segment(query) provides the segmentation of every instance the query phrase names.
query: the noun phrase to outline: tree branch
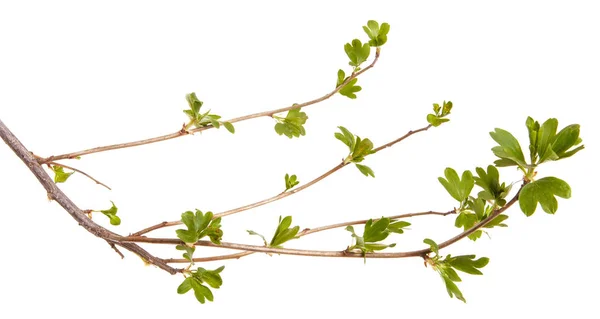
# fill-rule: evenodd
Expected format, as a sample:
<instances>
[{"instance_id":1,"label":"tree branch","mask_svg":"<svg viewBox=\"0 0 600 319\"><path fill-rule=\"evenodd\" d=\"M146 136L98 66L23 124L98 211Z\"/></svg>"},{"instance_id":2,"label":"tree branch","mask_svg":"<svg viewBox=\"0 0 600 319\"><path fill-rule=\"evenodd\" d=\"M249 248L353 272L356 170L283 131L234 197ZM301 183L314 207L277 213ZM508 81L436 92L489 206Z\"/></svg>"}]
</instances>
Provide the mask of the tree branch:
<instances>
[{"instance_id":1,"label":"tree branch","mask_svg":"<svg viewBox=\"0 0 600 319\"><path fill-rule=\"evenodd\" d=\"M41 165L53 161L65 159L70 159L89 154L144 145L169 140L192 133L199 132L214 128L211 124L206 126L192 129L191 130L181 129L177 132L152 138L130 142L97 147L80 151L58 155L48 157L38 160ZM297 104L282 108L247 115L231 119L224 122L234 123L266 116L271 117L275 114L316 104L328 99L340 91L348 83L373 67L374 67L380 56L380 48L378 47L376 51L375 57L372 63L358 72L352 74L341 84L332 91L320 97L303 103Z\"/></svg>"},{"instance_id":2,"label":"tree branch","mask_svg":"<svg viewBox=\"0 0 600 319\"><path fill-rule=\"evenodd\" d=\"M346 163L342 162L325 173L305 184L296 188L278 194L267 199L222 212L214 215L213 218L223 217L258 207L284 198L299 192L313 185L334 173L350 163L351 162ZM171 221L169 222L165 221L146 228L132 234L129 236L140 236L155 230L166 227L181 225L181 221ZM431 125L415 130L411 130L400 138L374 149L375 153L381 150L392 146L397 143L398 143L412 135L429 129Z\"/></svg>"},{"instance_id":3,"label":"tree branch","mask_svg":"<svg viewBox=\"0 0 600 319\"><path fill-rule=\"evenodd\" d=\"M312 228L313 229L307 228L298 233L297 237L302 237L311 234L332 229L353 225L366 224L369 220L356 220L358 221L353 221ZM207 257L193 258L193 262L204 262L221 260L232 259L237 259L254 253L252 250L239 253ZM394 220L404 218L428 215L434 215L445 216L456 213L455 209L447 212L436 212L432 211L397 215L385 217ZM189 260L185 259L180 259L172 258L163 260L167 263L189 263Z\"/></svg>"},{"instance_id":4,"label":"tree branch","mask_svg":"<svg viewBox=\"0 0 600 319\"><path fill-rule=\"evenodd\" d=\"M61 191L43 168L36 160L33 154L26 149L25 147L0 119L0 136L4 141L25 164L30 170L47 192L48 199L54 200L66 210L78 223L81 226L89 232L98 237L116 243L120 246L134 253L158 267L172 274L179 272L178 270L166 264L162 259L155 257L134 243L121 243L124 237L112 232L105 228L95 223L88 217L86 213L76 206L69 197Z\"/></svg>"},{"instance_id":5,"label":"tree branch","mask_svg":"<svg viewBox=\"0 0 600 319\"><path fill-rule=\"evenodd\" d=\"M105 184L97 180L88 174L80 170L63 164L51 161L46 163L48 165L54 165L62 167L68 169L72 170L81 174L87 177L92 180L96 183L103 186L109 190L111 190L111 188Z\"/></svg>"}]
</instances>

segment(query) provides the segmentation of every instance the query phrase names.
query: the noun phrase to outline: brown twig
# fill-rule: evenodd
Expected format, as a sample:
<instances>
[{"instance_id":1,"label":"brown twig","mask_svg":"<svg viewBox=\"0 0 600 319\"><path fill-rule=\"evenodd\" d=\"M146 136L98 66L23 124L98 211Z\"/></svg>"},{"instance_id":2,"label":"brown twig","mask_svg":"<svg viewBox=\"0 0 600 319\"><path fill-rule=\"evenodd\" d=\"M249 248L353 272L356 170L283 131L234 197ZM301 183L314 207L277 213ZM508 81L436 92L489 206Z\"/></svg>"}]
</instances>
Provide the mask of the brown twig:
<instances>
[{"instance_id":1,"label":"brown twig","mask_svg":"<svg viewBox=\"0 0 600 319\"><path fill-rule=\"evenodd\" d=\"M212 124L204 127L195 128L190 130L182 129L174 133L137 141L130 142L97 147L80 151L47 157L37 161L41 164L64 159L70 159L89 154L144 145L169 140L192 133L204 131L213 128ZM380 48L378 47L376 51L375 57L371 64L358 72L353 73L341 84L332 91L320 97L303 103L297 104L282 108L247 115L231 119L224 122L234 123L266 116L271 117L275 114L288 111L294 109L313 105L328 99L340 91L348 83L365 72L374 67L380 56Z\"/></svg>"},{"instance_id":2,"label":"brown twig","mask_svg":"<svg viewBox=\"0 0 600 319\"><path fill-rule=\"evenodd\" d=\"M394 258L423 257L431 252L430 248L406 252L372 253L364 255L361 253L353 252L345 250L341 251L332 251L310 250L298 249L278 248L234 243L222 242L218 245L206 240L201 240L194 245L219 248L275 254L279 254L301 256L324 257L371 258ZM438 245L440 249L447 247L468 236L486 225L511 206L518 200L519 191L505 206L496 210L486 218L471 228ZM123 242L179 245L184 243L181 240L172 238L150 238L142 236L131 236L123 238Z\"/></svg>"},{"instance_id":3,"label":"brown twig","mask_svg":"<svg viewBox=\"0 0 600 319\"><path fill-rule=\"evenodd\" d=\"M302 237L311 234L332 229L353 225L366 224L369 220L356 220L358 221L353 221L341 223L318 227L310 229L310 228L305 229L298 233L297 237ZM254 253L252 250L239 253L197 258L193 258L193 262L203 262L232 259L237 259ZM455 209L447 212L436 212L432 211L397 215L385 217L393 220L412 217L428 215L436 215L445 216L456 213ZM189 263L189 260L185 259L180 259L172 258L163 260L167 263Z\"/></svg>"},{"instance_id":4,"label":"brown twig","mask_svg":"<svg viewBox=\"0 0 600 319\"><path fill-rule=\"evenodd\" d=\"M72 170L81 174L87 177L92 180L96 183L103 186L109 190L111 190L111 188L105 184L99 181L88 174L78 169L59 163L51 161L46 163L48 166L53 165L62 167L67 169Z\"/></svg>"},{"instance_id":5,"label":"brown twig","mask_svg":"<svg viewBox=\"0 0 600 319\"><path fill-rule=\"evenodd\" d=\"M95 223L88 217L86 213L76 206L72 200L58 188L52 179L34 157L0 119L0 136L4 141L32 172L46 191L49 199L54 200L60 205L83 227L89 232L97 237L117 243L120 246L134 253L158 267L172 274L175 274L181 271L166 264L163 260L152 255L134 243L121 242L123 237Z\"/></svg>"},{"instance_id":6,"label":"brown twig","mask_svg":"<svg viewBox=\"0 0 600 319\"><path fill-rule=\"evenodd\" d=\"M251 209L276 201L299 192L313 185L334 173L350 163L348 162L342 162L318 177L301 186L260 201L239 207L216 214L212 217L215 218L222 217ZM171 221L169 222L165 221L146 228L132 234L129 236L140 236L161 228L173 226L182 225L181 221ZM432 125L426 125L428 126L415 130L411 130L400 138L376 148L373 150L376 152L392 146L397 143L398 143L412 135L429 129Z\"/></svg>"}]
</instances>

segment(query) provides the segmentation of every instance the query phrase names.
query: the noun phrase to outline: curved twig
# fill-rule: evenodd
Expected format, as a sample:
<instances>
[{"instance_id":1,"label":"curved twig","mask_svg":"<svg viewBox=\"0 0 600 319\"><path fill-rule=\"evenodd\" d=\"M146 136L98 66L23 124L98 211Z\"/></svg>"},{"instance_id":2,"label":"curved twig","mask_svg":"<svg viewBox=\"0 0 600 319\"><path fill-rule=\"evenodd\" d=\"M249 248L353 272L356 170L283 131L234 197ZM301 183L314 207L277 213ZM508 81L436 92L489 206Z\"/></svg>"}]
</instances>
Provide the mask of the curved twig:
<instances>
[{"instance_id":1,"label":"curved twig","mask_svg":"<svg viewBox=\"0 0 600 319\"><path fill-rule=\"evenodd\" d=\"M44 164L53 161L65 159L70 159L85 155L112 150L132 147L154 143L172 139L192 133L199 132L214 128L211 124L207 126L191 129L192 130L181 129L177 132L152 138L130 142L97 147L75 152L52 156L38 160L39 164ZM297 104L282 108L247 115L231 119L224 122L234 123L256 118L268 116L270 117L275 114L288 111L294 109L313 105L328 99L340 91L348 83L373 67L379 59L380 53L379 46L376 51L375 57L371 64L359 71L351 74L346 80L332 91L320 97L303 103Z\"/></svg>"},{"instance_id":2,"label":"curved twig","mask_svg":"<svg viewBox=\"0 0 600 319\"><path fill-rule=\"evenodd\" d=\"M110 187L94 178L88 174L80 170L73 167L69 166L59 163L51 161L46 163L48 165L53 165L62 167L67 169L72 170L81 174L87 177L92 180L96 183L103 186L109 190L113 190Z\"/></svg>"},{"instance_id":3,"label":"curved twig","mask_svg":"<svg viewBox=\"0 0 600 319\"><path fill-rule=\"evenodd\" d=\"M346 163L342 162L328 171L304 185L298 187L263 200L253 203L232 209L216 214L212 217L215 218L222 217L251 209L279 200L291 195L299 192L317 183L350 163ZM146 228L132 234L129 236L140 236L155 230L166 227L181 225L181 221L171 221L169 222L165 221ZM376 152L380 151L402 141L412 135L429 129L432 125L428 125L424 127L416 130L411 130L400 138L376 148L373 150Z\"/></svg>"},{"instance_id":4,"label":"curved twig","mask_svg":"<svg viewBox=\"0 0 600 319\"><path fill-rule=\"evenodd\" d=\"M297 237L302 237L311 234L327 230L353 225L366 224L369 220L358 220L356 221L352 221L313 228L311 229L307 228L298 233ZM252 250L239 253L207 257L193 258L193 262L203 262L232 259L237 259L254 253ZM428 215L434 215L445 216L456 213L455 209L447 212L436 212L432 211L397 215L385 217L393 220L412 217ZM163 260L167 263L189 263L189 260L183 259L172 258Z\"/></svg>"}]
</instances>

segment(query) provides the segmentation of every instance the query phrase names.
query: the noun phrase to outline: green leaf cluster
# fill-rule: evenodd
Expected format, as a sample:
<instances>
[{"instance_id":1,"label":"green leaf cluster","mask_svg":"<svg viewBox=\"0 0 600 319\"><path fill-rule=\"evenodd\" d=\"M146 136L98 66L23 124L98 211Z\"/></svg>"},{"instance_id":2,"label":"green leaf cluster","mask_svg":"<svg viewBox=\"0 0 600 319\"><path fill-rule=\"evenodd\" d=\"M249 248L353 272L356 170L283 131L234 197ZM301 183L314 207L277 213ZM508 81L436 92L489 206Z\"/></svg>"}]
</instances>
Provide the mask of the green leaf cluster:
<instances>
[{"instance_id":1,"label":"green leaf cluster","mask_svg":"<svg viewBox=\"0 0 600 319\"><path fill-rule=\"evenodd\" d=\"M111 225L116 225L114 226L120 225L121 221L121 219L116 215L118 210L119 209L115 206L114 202L111 201L111 205L112 204L110 208L106 210L100 210L101 213L108 217Z\"/></svg>"},{"instance_id":2,"label":"green leaf cluster","mask_svg":"<svg viewBox=\"0 0 600 319\"><path fill-rule=\"evenodd\" d=\"M355 39L350 43L345 43L344 49L346 53L350 60L349 65L354 67L355 72L359 70L361 64L365 62L368 58L370 54L370 46L368 43L362 44L361 40Z\"/></svg>"},{"instance_id":3,"label":"green leaf cluster","mask_svg":"<svg viewBox=\"0 0 600 319\"><path fill-rule=\"evenodd\" d=\"M182 111L188 116L190 120L190 124L198 128L207 126L211 125L219 130L221 123L230 133L234 134L235 130L234 126L229 122L223 122L218 120L222 117L215 114L210 114L210 110L204 113L199 112L204 102L199 100L194 92L186 95L186 99L190 108Z\"/></svg>"},{"instance_id":4,"label":"green leaf cluster","mask_svg":"<svg viewBox=\"0 0 600 319\"><path fill-rule=\"evenodd\" d=\"M286 174L285 177L285 191L291 189L300 183L297 179L297 177L298 176L294 175L289 176L289 174Z\"/></svg>"},{"instance_id":5,"label":"green leaf cluster","mask_svg":"<svg viewBox=\"0 0 600 319\"><path fill-rule=\"evenodd\" d=\"M468 255L454 256L448 255L442 260L439 254L439 247L432 239L425 239L424 242L429 245L431 250L435 253L435 256L427 259L427 262L431 265L433 269L437 271L441 277L446 287L448 293L451 298L454 297L466 303L466 300L461 292L455 282L461 282L462 280L457 273L456 270L473 275L480 275L484 274L479 269L485 267L489 262L489 258L483 257L476 259L476 255Z\"/></svg>"},{"instance_id":6,"label":"green leaf cluster","mask_svg":"<svg viewBox=\"0 0 600 319\"><path fill-rule=\"evenodd\" d=\"M428 123L435 127L437 127L444 123L449 121L447 117L450 113L453 105L451 101L444 101L441 107L438 103L434 103L433 106L434 114L428 114L427 119Z\"/></svg>"},{"instance_id":7,"label":"green leaf cluster","mask_svg":"<svg viewBox=\"0 0 600 319\"><path fill-rule=\"evenodd\" d=\"M75 172L65 172L63 167L62 166L52 165L51 168L54 173L55 173L54 180L55 183L63 183Z\"/></svg>"},{"instance_id":8,"label":"green leaf cluster","mask_svg":"<svg viewBox=\"0 0 600 319\"><path fill-rule=\"evenodd\" d=\"M258 236L262 238L265 246L277 248L281 248L284 243L290 240L298 238L297 235L299 231L300 227L298 226L290 227L292 222L292 216L287 216L283 219L280 215L278 226L269 244L267 242L264 236L256 232L251 230L246 230L250 235L254 235Z\"/></svg>"},{"instance_id":9,"label":"green leaf cluster","mask_svg":"<svg viewBox=\"0 0 600 319\"><path fill-rule=\"evenodd\" d=\"M199 266L197 270L188 272L189 276L184 279L177 289L177 294L184 294L193 289L196 298L202 305L207 300L212 302L214 298L211 290L205 284L213 288L218 289L222 285L223 281L220 274L224 268L224 265L214 270L207 270Z\"/></svg>"},{"instance_id":10,"label":"green leaf cluster","mask_svg":"<svg viewBox=\"0 0 600 319\"><path fill-rule=\"evenodd\" d=\"M213 219L213 213L209 211L204 214L201 210L196 209L195 213L191 211L184 212L181 216L181 221L188 229L180 229L176 230L176 233L179 239L180 239L189 246L191 246L203 237L208 236L213 244L219 244L224 232L220 228L221 217Z\"/></svg>"},{"instance_id":11,"label":"green leaf cluster","mask_svg":"<svg viewBox=\"0 0 600 319\"><path fill-rule=\"evenodd\" d=\"M529 145L531 164L538 165L548 161L553 161L570 157L585 147L583 145L573 148L583 142L579 136L580 128L579 124L574 124L567 126L557 133L558 120L554 118L548 119L541 125L530 117L527 117L526 124L528 130L530 145Z\"/></svg>"},{"instance_id":12,"label":"green leaf cluster","mask_svg":"<svg viewBox=\"0 0 600 319\"><path fill-rule=\"evenodd\" d=\"M366 176L374 177L374 173L371 168L365 165L357 164L364 160L366 156L375 153L373 150L374 146L372 142L368 138L362 139L358 136L351 133L349 130L342 126L338 126L341 132L337 132L334 134L335 138L341 141L348 147L349 151L349 155L344 159L344 163L354 163L361 173L362 173Z\"/></svg>"},{"instance_id":13,"label":"green leaf cluster","mask_svg":"<svg viewBox=\"0 0 600 319\"><path fill-rule=\"evenodd\" d=\"M340 94L349 98L354 99L357 97L355 93L361 91L363 88L357 85L356 84L358 80L357 78L354 78L344 85L339 91ZM337 74L337 78L336 87L337 88L344 84L348 78L343 70L339 69Z\"/></svg>"},{"instance_id":14,"label":"green leaf cluster","mask_svg":"<svg viewBox=\"0 0 600 319\"><path fill-rule=\"evenodd\" d=\"M390 29L390 25L387 23L382 23L380 27L379 22L372 20L368 20L367 26L363 26L363 29L370 39L369 45L375 47L379 47L383 45L387 42L387 35Z\"/></svg>"},{"instance_id":15,"label":"green leaf cluster","mask_svg":"<svg viewBox=\"0 0 600 319\"><path fill-rule=\"evenodd\" d=\"M561 197L567 199L571 197L571 189L568 183L556 177L545 177L525 185L521 190L519 194L519 202L521 210L528 216L530 216L535 212L538 202L544 211L549 214L554 214L558 208L558 203L555 196Z\"/></svg>"},{"instance_id":16,"label":"green leaf cluster","mask_svg":"<svg viewBox=\"0 0 600 319\"><path fill-rule=\"evenodd\" d=\"M301 112L300 108L296 108L289 111L288 112L285 118L274 116L273 117L277 122L274 128L278 135L284 135L290 138L303 136L306 134L305 130L303 126L308 118L305 112Z\"/></svg>"},{"instance_id":17,"label":"green leaf cluster","mask_svg":"<svg viewBox=\"0 0 600 319\"><path fill-rule=\"evenodd\" d=\"M452 168L446 168L445 173L446 180L440 176L439 181L453 198L459 201L460 205L457 210L458 215L455 221L455 226L467 230L471 228L486 218L497 208L504 206L506 203L506 197L510 191L511 186L504 183L500 183L498 170L494 166L489 165L486 170L477 166L476 171L479 176L473 176L470 171L464 171L460 179L458 175ZM502 227L508 227L503 222L509 217L506 215L499 215L486 225L485 228ZM467 237L474 241L481 237L483 230L477 230ZM483 189L481 190L476 198L470 195L475 184Z\"/></svg>"},{"instance_id":18,"label":"green leaf cluster","mask_svg":"<svg viewBox=\"0 0 600 319\"><path fill-rule=\"evenodd\" d=\"M579 124L573 124L565 127L557 133L558 124L558 120L554 118L548 119L541 125L529 116L526 121L526 126L528 130L529 140L530 163L526 163L521 147L517 139L509 132L502 129L496 128L494 132L490 132L491 137L500 145L491 149L495 155L501 159L495 161L496 166L518 166L524 171L528 169L528 178L532 178L531 174L533 173L531 169L545 162L558 160L570 157L584 148L581 144L582 140L579 136L580 128Z\"/></svg>"},{"instance_id":19,"label":"green leaf cluster","mask_svg":"<svg viewBox=\"0 0 600 319\"><path fill-rule=\"evenodd\" d=\"M393 222L390 218L383 217L375 221L372 219L368 220L364 228L363 235L359 237L356 233L353 226L347 226L345 229L351 233L351 235L354 239L353 245L347 248L347 251L357 250L361 251L364 257L364 261L366 262L366 254L381 250L390 247L395 247L395 243L387 245L379 242L384 240L388 237L390 233L396 233L401 234L405 231L402 229L410 225L410 223L403 221L397 221Z\"/></svg>"}]
</instances>

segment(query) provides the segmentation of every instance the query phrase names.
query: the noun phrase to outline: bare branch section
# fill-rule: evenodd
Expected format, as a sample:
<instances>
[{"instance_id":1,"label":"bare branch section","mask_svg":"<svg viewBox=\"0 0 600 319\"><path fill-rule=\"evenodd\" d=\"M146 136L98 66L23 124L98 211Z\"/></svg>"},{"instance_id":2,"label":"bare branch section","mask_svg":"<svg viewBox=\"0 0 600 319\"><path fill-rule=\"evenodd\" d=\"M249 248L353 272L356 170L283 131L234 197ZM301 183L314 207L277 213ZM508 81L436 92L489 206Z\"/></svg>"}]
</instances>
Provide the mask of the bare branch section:
<instances>
[{"instance_id":1,"label":"bare branch section","mask_svg":"<svg viewBox=\"0 0 600 319\"><path fill-rule=\"evenodd\" d=\"M331 175L351 162L346 163L342 162L325 173L305 184L301 186L260 201L223 212L214 215L213 218L223 217L241 212L271 203L297 193L313 185ZM432 126L428 124L428 126L415 130L410 131L401 137L393 141L376 148L372 151L377 152L392 146L417 133L426 131ZM166 227L181 225L181 221L171 221L169 222L165 221L134 233L130 236L140 236L148 233L152 231Z\"/></svg>"},{"instance_id":2,"label":"bare branch section","mask_svg":"<svg viewBox=\"0 0 600 319\"><path fill-rule=\"evenodd\" d=\"M192 133L199 132L214 128L211 124L206 126L189 130L181 129L177 132L152 138L130 142L103 146L75 152L52 156L45 158L41 158L37 161L41 164L64 159L72 159L81 156L101 152L138 146L165 141L183 136ZM377 47L375 57L371 64L359 71L351 74L346 80L332 91L320 97L303 103L297 104L282 108L247 115L231 119L225 122L234 123L261 117L271 117L275 114L289 111L290 110L313 105L328 99L340 91L345 85L365 72L374 67L378 60L380 55L380 49Z\"/></svg>"},{"instance_id":3,"label":"bare branch section","mask_svg":"<svg viewBox=\"0 0 600 319\"><path fill-rule=\"evenodd\" d=\"M134 243L125 243L121 241L123 237L95 223L88 217L86 213L76 206L69 197L60 190L43 168L36 160L33 154L25 148L25 147L0 119L0 135L3 140L24 163L31 171L47 192L48 198L57 202L83 227L89 232L96 236L118 245L136 254L150 263L172 274L175 274L181 271L166 264L163 260L152 255Z\"/></svg>"}]
</instances>

